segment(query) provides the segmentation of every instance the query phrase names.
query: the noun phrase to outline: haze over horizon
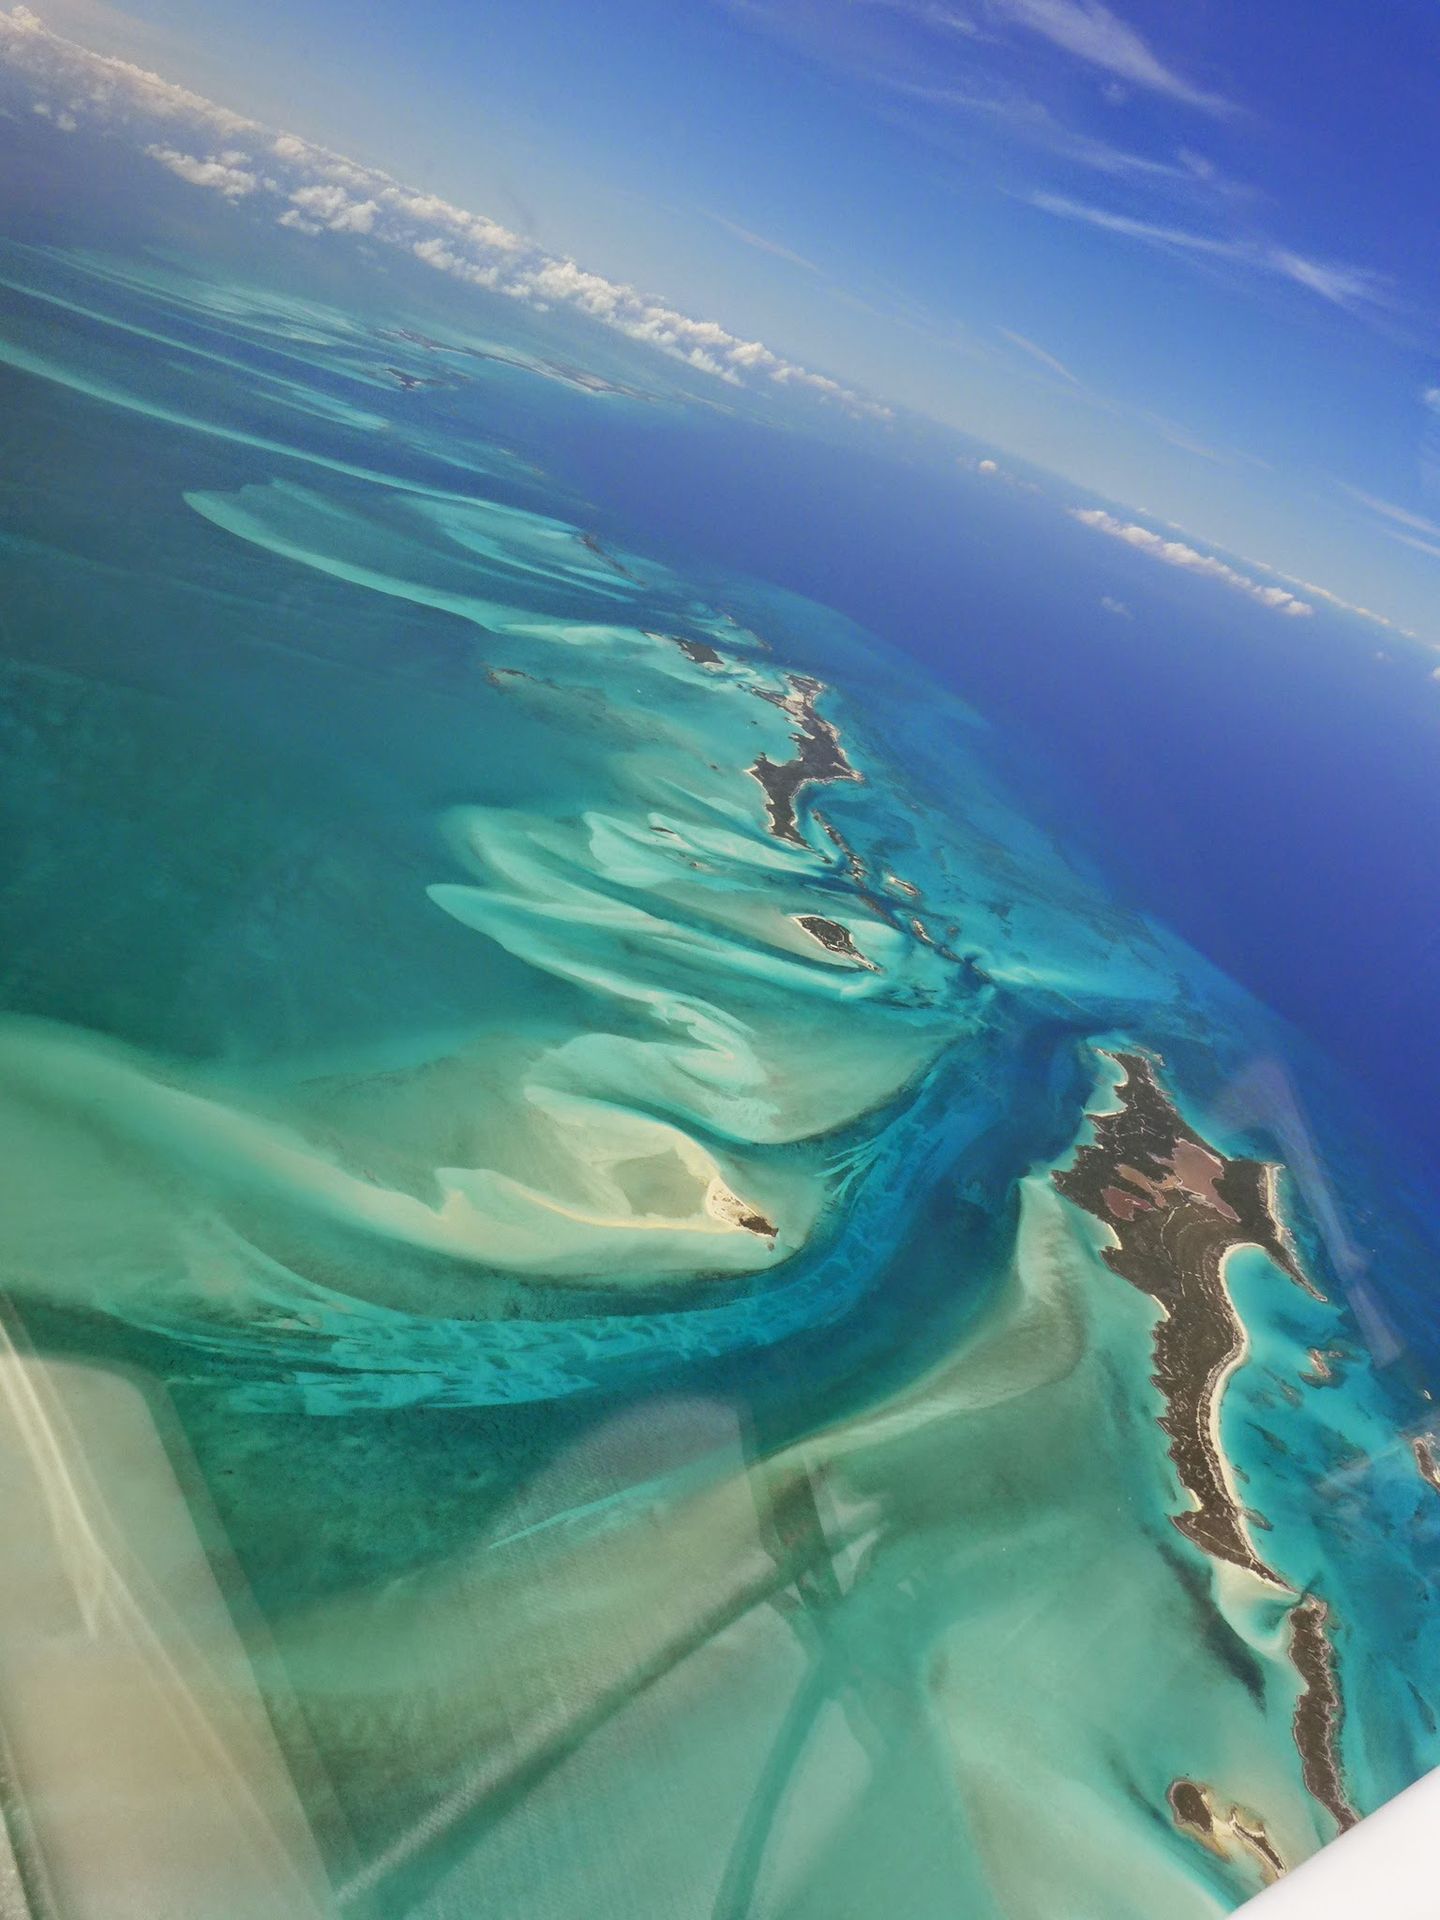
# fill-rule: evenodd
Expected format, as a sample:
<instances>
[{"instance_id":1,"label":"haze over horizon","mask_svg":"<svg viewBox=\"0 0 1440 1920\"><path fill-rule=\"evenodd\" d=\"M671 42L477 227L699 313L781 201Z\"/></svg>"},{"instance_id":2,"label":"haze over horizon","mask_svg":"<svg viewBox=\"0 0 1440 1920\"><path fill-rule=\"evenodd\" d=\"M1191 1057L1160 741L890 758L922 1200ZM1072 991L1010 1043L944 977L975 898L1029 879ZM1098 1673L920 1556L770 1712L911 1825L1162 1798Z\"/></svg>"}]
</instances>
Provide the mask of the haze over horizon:
<instances>
[{"instance_id":1,"label":"haze over horizon","mask_svg":"<svg viewBox=\"0 0 1440 1920\"><path fill-rule=\"evenodd\" d=\"M605 12L562 0L475 17L449 0L424 0L396 34L357 26L333 0L304 0L270 12L213 0L202 32L175 0L57 0L0 14L0 57L22 73L58 132L85 123L128 134L182 179L293 229L396 241L442 272L583 310L727 380L760 380L882 414L898 408L969 434L1154 522L1108 529L1175 565L1214 575L1216 546L1262 591L1330 596L1440 645L1435 606L1440 565L1440 272L1424 237L1432 231L1440 138L1424 108L1423 76L1440 53L1435 25L1417 5L1390 8L1381 34L1354 7L1263 17L1229 2L1184 20L1153 4L1122 15L1092 0L978 0L972 8L905 1L715 0L680 12L633 0ZM380 179L409 182L404 198L373 200ZM244 135L280 136L256 161ZM164 76L155 87L103 60ZM1312 126L1313 98L1327 100L1325 129Z\"/></svg>"}]
</instances>

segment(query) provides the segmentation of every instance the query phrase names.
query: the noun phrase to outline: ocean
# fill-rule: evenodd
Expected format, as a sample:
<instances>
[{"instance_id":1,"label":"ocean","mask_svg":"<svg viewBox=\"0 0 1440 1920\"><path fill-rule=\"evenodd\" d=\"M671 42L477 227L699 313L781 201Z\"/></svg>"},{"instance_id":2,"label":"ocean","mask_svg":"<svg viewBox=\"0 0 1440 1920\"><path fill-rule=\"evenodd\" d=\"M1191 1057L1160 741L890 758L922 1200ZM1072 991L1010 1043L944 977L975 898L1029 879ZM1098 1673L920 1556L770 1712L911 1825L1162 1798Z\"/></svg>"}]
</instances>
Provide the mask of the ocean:
<instances>
[{"instance_id":1,"label":"ocean","mask_svg":"<svg viewBox=\"0 0 1440 1920\"><path fill-rule=\"evenodd\" d=\"M78 1805L198 1920L518 1914L973 1914L977 1920L1196 1920L1223 1913L1440 1759L1433 1293L1421 911L1402 896L1431 817L1422 670L1330 619L1287 624L1120 552L1064 516L1064 489L976 476L962 447L717 405L703 378L578 323L482 304L245 230L84 235L36 220L0 251L0 342L8 455L0 696L4 1376L26 1583L0 1609L0 1711L28 1823L23 1870L81 1887L97 1856ZM78 1662L73 1751L56 1752L46 1660Z\"/></svg>"}]
</instances>

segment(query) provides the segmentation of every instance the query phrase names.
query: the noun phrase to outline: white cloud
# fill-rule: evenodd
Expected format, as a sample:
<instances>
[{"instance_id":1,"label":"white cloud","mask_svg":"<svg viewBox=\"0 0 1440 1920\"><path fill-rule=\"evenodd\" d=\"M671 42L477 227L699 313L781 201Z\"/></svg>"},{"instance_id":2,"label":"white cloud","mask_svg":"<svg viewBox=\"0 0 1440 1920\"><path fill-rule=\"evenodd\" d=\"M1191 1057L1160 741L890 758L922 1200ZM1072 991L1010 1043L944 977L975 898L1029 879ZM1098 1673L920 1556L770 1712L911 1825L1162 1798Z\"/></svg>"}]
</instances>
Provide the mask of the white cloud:
<instances>
[{"instance_id":1,"label":"white cloud","mask_svg":"<svg viewBox=\"0 0 1440 1920\"><path fill-rule=\"evenodd\" d=\"M1197 87L1169 68L1135 30L1096 0L990 0L995 11L1074 56L1144 90L1156 92L1211 114L1227 114L1234 110L1229 100Z\"/></svg>"},{"instance_id":2,"label":"white cloud","mask_svg":"<svg viewBox=\"0 0 1440 1920\"><path fill-rule=\"evenodd\" d=\"M403 218L424 228L439 228L461 241L469 242L489 252L516 254L527 251L527 244L522 238L495 222L449 203L438 196L421 193L389 181L387 176L377 174L371 177L387 207Z\"/></svg>"},{"instance_id":3,"label":"white cloud","mask_svg":"<svg viewBox=\"0 0 1440 1920\"><path fill-rule=\"evenodd\" d=\"M1150 529L1135 523L1127 523L1101 509L1069 508L1068 512L1080 523L1120 541L1162 563L1215 580L1249 596L1253 601L1293 618L1312 615L1314 608L1282 586L1267 586L1229 566L1226 562L1178 540L1169 540Z\"/></svg>"},{"instance_id":4,"label":"white cloud","mask_svg":"<svg viewBox=\"0 0 1440 1920\"><path fill-rule=\"evenodd\" d=\"M1234 457L1213 447L1188 431L1185 427L1157 415L1149 415L1150 419L1156 430L1167 442L1188 453L1216 464L1231 465Z\"/></svg>"},{"instance_id":5,"label":"white cloud","mask_svg":"<svg viewBox=\"0 0 1440 1920\"><path fill-rule=\"evenodd\" d=\"M1339 482L1340 489L1371 512L1413 533L1440 539L1440 524L1417 513L1343 482Z\"/></svg>"},{"instance_id":6,"label":"white cloud","mask_svg":"<svg viewBox=\"0 0 1440 1920\"><path fill-rule=\"evenodd\" d=\"M1110 595L1103 595L1099 603L1103 609L1118 617L1133 621L1133 613L1128 604Z\"/></svg>"},{"instance_id":7,"label":"white cloud","mask_svg":"<svg viewBox=\"0 0 1440 1920\"><path fill-rule=\"evenodd\" d=\"M377 211L377 203L373 200L351 202L339 213L326 223L331 231L365 234L372 231Z\"/></svg>"},{"instance_id":8,"label":"white cloud","mask_svg":"<svg viewBox=\"0 0 1440 1920\"><path fill-rule=\"evenodd\" d=\"M639 290L545 253L496 221L396 180L392 176L286 131L266 127L129 63L101 56L52 33L24 6L0 12L0 59L35 87L47 115L53 98L66 98L69 113L102 133L133 138L148 156L191 184L230 200L274 198L278 225L309 238L323 232L363 236L396 249L467 285L493 290L541 307L564 305L732 386L758 382L805 390L859 413L886 419L889 410L713 321L696 319L653 300ZM184 146L155 136L157 122L166 129L183 126L190 136ZM251 151L265 154L264 167L248 159Z\"/></svg>"},{"instance_id":9,"label":"white cloud","mask_svg":"<svg viewBox=\"0 0 1440 1920\"><path fill-rule=\"evenodd\" d=\"M1357 617L1410 640L1416 640L1417 634L1386 616L1360 604L1348 600L1327 588L1285 572L1253 557L1239 556L1244 566L1252 568L1283 583L1284 588L1291 590L1291 598L1297 592L1311 601L1320 600L1338 611ZM1270 595L1268 604L1282 605L1276 589L1262 589L1261 593ZM1184 529L1167 522L1175 532L1184 533ZM1237 574L1237 579L1244 580L1244 574ZM1283 611L1293 610L1282 606ZM1394 538L1404 538L1399 533ZM1217 566L1225 564L1216 561ZM1440 556L1440 547L1436 551Z\"/></svg>"},{"instance_id":10,"label":"white cloud","mask_svg":"<svg viewBox=\"0 0 1440 1920\"><path fill-rule=\"evenodd\" d=\"M1390 283L1386 277L1370 269L1309 259L1282 248L1269 248L1265 254L1263 264L1336 305L1347 307L1363 304L1387 305L1390 297Z\"/></svg>"},{"instance_id":11,"label":"white cloud","mask_svg":"<svg viewBox=\"0 0 1440 1920\"><path fill-rule=\"evenodd\" d=\"M256 123L132 63L91 52L50 32L36 14L22 4L0 14L0 58L50 94L66 96L70 111L87 119L125 126L144 118L190 125L227 139L259 130Z\"/></svg>"},{"instance_id":12,"label":"white cloud","mask_svg":"<svg viewBox=\"0 0 1440 1920\"><path fill-rule=\"evenodd\" d=\"M1137 32L1097 0L987 0L990 17L1029 31L1062 51L1115 77L1105 91L1107 99L1119 104L1129 96L1114 80L1166 96L1211 114L1224 115L1234 111L1231 101L1198 87L1170 68ZM962 34L972 43L989 37L970 16L939 0L882 0L883 4L930 29Z\"/></svg>"},{"instance_id":13,"label":"white cloud","mask_svg":"<svg viewBox=\"0 0 1440 1920\"><path fill-rule=\"evenodd\" d=\"M1028 202L1044 212L1157 247L1225 260L1289 280L1329 302L1350 310L1388 306L1392 287L1385 276L1373 270L1337 262L1315 260L1261 239L1207 234L1135 218L1049 192L1031 193Z\"/></svg>"},{"instance_id":14,"label":"white cloud","mask_svg":"<svg viewBox=\"0 0 1440 1920\"><path fill-rule=\"evenodd\" d=\"M190 184L215 190L227 199L236 200L254 193L261 182L255 173L229 164L217 158L200 158L169 147L148 144L144 150L147 155Z\"/></svg>"},{"instance_id":15,"label":"white cloud","mask_svg":"<svg viewBox=\"0 0 1440 1920\"><path fill-rule=\"evenodd\" d=\"M1235 257L1236 242L1212 236L1208 236L1115 213L1057 194L1038 192L1030 196L1030 203L1045 212L1149 243L1220 256Z\"/></svg>"},{"instance_id":16,"label":"white cloud","mask_svg":"<svg viewBox=\"0 0 1440 1920\"><path fill-rule=\"evenodd\" d=\"M1075 374L1056 357L1027 337L1006 328L999 328L1000 335L1045 368L1078 387L1083 384Z\"/></svg>"},{"instance_id":17,"label":"white cloud","mask_svg":"<svg viewBox=\"0 0 1440 1920\"><path fill-rule=\"evenodd\" d=\"M1245 564L1254 566L1314 599L1319 599L1338 610L1363 619L1413 640L1417 637L1411 630L1402 627L1391 619L1360 604L1349 601L1327 589L1254 560L1247 560Z\"/></svg>"},{"instance_id":18,"label":"white cloud","mask_svg":"<svg viewBox=\"0 0 1440 1920\"><path fill-rule=\"evenodd\" d=\"M1041 491L1037 483L1020 477L990 457L973 460L962 456L956 464L988 480L996 480L1008 488L1022 493L1037 494Z\"/></svg>"},{"instance_id":19,"label":"white cloud","mask_svg":"<svg viewBox=\"0 0 1440 1920\"><path fill-rule=\"evenodd\" d=\"M882 70L866 71L864 77L886 93L944 113L981 116L1012 136L1064 160L1111 177L1144 181L1189 197L1245 198L1249 193L1202 156L1181 148L1171 159L1138 153L1068 126L1043 103L1018 90L1008 81L991 86L971 81L964 86L936 85L928 78L912 78Z\"/></svg>"},{"instance_id":20,"label":"white cloud","mask_svg":"<svg viewBox=\"0 0 1440 1920\"><path fill-rule=\"evenodd\" d=\"M51 121L53 125L61 131L70 132L75 131L78 124L73 114L67 111L55 111L48 100L39 99L32 102L31 113L40 118ZM7 113L6 117L14 117Z\"/></svg>"},{"instance_id":21,"label":"white cloud","mask_svg":"<svg viewBox=\"0 0 1440 1920\"><path fill-rule=\"evenodd\" d=\"M711 215L717 225L747 246L774 256L811 273L817 273L821 270L812 261L782 244L750 230L720 215Z\"/></svg>"},{"instance_id":22,"label":"white cloud","mask_svg":"<svg viewBox=\"0 0 1440 1920\"><path fill-rule=\"evenodd\" d=\"M1422 390L1421 397L1422 404L1431 411L1440 414L1440 386L1431 386Z\"/></svg>"},{"instance_id":23,"label":"white cloud","mask_svg":"<svg viewBox=\"0 0 1440 1920\"><path fill-rule=\"evenodd\" d=\"M379 206L374 199L354 200L342 187L331 184L318 184L293 191L289 196L292 203L307 219L334 232L368 234L373 230Z\"/></svg>"},{"instance_id":24,"label":"white cloud","mask_svg":"<svg viewBox=\"0 0 1440 1920\"><path fill-rule=\"evenodd\" d=\"M413 243L411 251L416 258L439 271L449 274L469 284L494 289L498 286L500 277L498 268L494 266L483 267L457 253L437 236Z\"/></svg>"}]
</instances>

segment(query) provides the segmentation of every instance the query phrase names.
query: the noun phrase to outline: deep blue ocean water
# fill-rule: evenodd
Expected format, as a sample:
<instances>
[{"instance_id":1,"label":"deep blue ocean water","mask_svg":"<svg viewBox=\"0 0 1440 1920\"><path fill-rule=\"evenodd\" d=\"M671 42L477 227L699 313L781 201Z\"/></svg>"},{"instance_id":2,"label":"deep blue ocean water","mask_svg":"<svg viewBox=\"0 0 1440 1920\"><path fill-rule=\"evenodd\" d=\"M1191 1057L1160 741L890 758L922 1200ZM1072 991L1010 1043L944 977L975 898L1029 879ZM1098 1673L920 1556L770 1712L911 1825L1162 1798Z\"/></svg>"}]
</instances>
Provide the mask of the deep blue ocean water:
<instances>
[{"instance_id":1,"label":"deep blue ocean water","mask_svg":"<svg viewBox=\"0 0 1440 1920\"><path fill-rule=\"evenodd\" d=\"M1219 586L1177 575L1069 521L1053 504L1085 501L1059 481L1043 504L928 455L911 459L723 422L628 418L555 451L594 496L683 550L729 562L839 609L920 661L1034 756L1014 770L1029 803L1086 846L1125 900L1168 923L1343 1065L1370 1092L1387 1125L1429 1157L1440 1145L1440 1001L1432 988L1440 945L1440 908L1428 874L1440 834L1440 694L1421 651L1348 617L1286 621ZM1133 619L1103 609L1102 595L1122 599Z\"/></svg>"}]
</instances>

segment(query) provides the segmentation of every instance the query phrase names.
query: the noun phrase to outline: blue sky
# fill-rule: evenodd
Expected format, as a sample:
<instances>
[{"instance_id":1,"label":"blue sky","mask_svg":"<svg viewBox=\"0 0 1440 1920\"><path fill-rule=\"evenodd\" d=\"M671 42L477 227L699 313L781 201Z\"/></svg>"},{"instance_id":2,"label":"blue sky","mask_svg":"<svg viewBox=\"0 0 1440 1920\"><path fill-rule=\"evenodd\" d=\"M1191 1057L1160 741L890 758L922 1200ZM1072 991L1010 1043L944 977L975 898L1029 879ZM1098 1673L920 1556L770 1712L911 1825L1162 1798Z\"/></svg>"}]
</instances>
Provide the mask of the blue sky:
<instances>
[{"instance_id":1,"label":"blue sky","mask_svg":"<svg viewBox=\"0 0 1440 1920\"><path fill-rule=\"evenodd\" d=\"M532 0L520 5L431 0L356 9L337 0L132 0L124 13L92 0L40 0L36 10L55 31L402 177L600 275L629 284L857 390L957 427L1210 542L1381 611L1440 643L1440 114L1440 12L1411 0L1100 5L1096 0Z\"/></svg>"}]
</instances>

